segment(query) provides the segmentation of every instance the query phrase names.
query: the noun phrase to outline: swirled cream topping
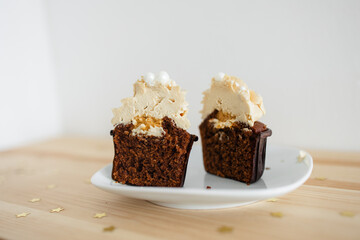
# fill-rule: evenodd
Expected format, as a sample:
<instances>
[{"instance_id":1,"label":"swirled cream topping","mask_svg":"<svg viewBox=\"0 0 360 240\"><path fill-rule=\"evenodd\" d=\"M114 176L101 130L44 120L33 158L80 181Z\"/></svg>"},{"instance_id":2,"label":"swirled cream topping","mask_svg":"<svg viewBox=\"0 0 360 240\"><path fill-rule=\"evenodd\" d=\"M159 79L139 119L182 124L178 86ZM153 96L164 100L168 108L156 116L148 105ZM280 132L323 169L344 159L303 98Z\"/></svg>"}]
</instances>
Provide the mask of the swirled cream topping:
<instances>
[{"instance_id":1,"label":"swirled cream topping","mask_svg":"<svg viewBox=\"0 0 360 240\"><path fill-rule=\"evenodd\" d=\"M119 124L127 124L131 123L135 126L131 134L143 134L155 136L160 136L164 134L164 131L161 125L162 118L167 117L173 120L177 127L187 130L190 125L189 121L187 118L188 104L185 100L185 92L172 80L166 72L163 71L156 75L153 73L148 73L141 77L134 85L134 93L133 97L126 98L121 101L122 105L118 108L113 109L113 114L114 116L111 122L115 126Z\"/></svg>"},{"instance_id":2,"label":"swirled cream topping","mask_svg":"<svg viewBox=\"0 0 360 240\"><path fill-rule=\"evenodd\" d=\"M215 127L220 128L231 126L233 122L238 121L246 123L250 126L253 126L254 122L260 119L265 114L265 110L262 97L249 88L242 80L236 77L227 75L223 73L218 73L212 80L211 88L204 92L203 104L202 117L204 119L215 110L219 110L218 116L211 120L215 125Z\"/></svg>"}]
</instances>

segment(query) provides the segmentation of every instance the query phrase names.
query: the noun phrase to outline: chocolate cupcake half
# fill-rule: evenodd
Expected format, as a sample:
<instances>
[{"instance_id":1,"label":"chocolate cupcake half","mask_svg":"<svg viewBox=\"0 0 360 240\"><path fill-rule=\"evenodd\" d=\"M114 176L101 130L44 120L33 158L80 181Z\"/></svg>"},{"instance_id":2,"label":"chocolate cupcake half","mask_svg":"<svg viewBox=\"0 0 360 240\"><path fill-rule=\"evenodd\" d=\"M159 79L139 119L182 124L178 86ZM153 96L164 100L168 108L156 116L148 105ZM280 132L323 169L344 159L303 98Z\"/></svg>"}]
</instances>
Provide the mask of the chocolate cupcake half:
<instances>
[{"instance_id":1,"label":"chocolate cupcake half","mask_svg":"<svg viewBox=\"0 0 360 240\"><path fill-rule=\"evenodd\" d=\"M266 145L267 137L271 136L272 132L266 125L257 120L265 114L262 97L250 90L244 82L238 78L220 73L212 79L211 88L204 92L203 107L202 113L203 121L200 126L200 132L202 143L203 158L205 170L209 173L222 177L229 178L249 184L255 182L260 179L263 173L265 166Z\"/></svg>"},{"instance_id":2,"label":"chocolate cupcake half","mask_svg":"<svg viewBox=\"0 0 360 240\"><path fill-rule=\"evenodd\" d=\"M149 186L182 187L184 183L189 155L194 141L197 141L197 136L189 134L186 130L190 125L186 116L188 103L185 100L185 92L171 80L166 72L160 72L156 77L153 73L148 73L134 84L134 96L129 98L123 99L121 107L113 110L114 116L112 120L115 129L111 131L113 137L115 152L113 163L112 178L116 181L126 184L140 186Z\"/></svg>"}]
</instances>

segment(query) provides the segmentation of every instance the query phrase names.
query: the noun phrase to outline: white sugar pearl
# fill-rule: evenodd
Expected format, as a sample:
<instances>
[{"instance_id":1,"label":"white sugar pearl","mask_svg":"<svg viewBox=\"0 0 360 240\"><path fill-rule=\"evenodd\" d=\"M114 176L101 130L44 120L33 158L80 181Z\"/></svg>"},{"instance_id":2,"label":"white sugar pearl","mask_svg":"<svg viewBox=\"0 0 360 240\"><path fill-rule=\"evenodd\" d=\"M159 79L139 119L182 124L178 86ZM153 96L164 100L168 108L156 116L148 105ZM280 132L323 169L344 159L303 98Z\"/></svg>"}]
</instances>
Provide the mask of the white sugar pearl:
<instances>
[{"instance_id":1,"label":"white sugar pearl","mask_svg":"<svg viewBox=\"0 0 360 240\"><path fill-rule=\"evenodd\" d=\"M144 78L144 81L149 85L153 85L154 83L155 78L155 74L151 72L150 72L146 74Z\"/></svg>"},{"instance_id":2,"label":"white sugar pearl","mask_svg":"<svg viewBox=\"0 0 360 240\"><path fill-rule=\"evenodd\" d=\"M220 81L224 78L225 74L226 73L220 72L215 76L215 80L218 81Z\"/></svg>"},{"instance_id":3,"label":"white sugar pearl","mask_svg":"<svg viewBox=\"0 0 360 240\"><path fill-rule=\"evenodd\" d=\"M248 90L245 86L241 86L240 91L247 91Z\"/></svg>"},{"instance_id":4,"label":"white sugar pearl","mask_svg":"<svg viewBox=\"0 0 360 240\"><path fill-rule=\"evenodd\" d=\"M163 71L160 71L157 77L157 79L161 84L165 84L169 82L170 78L167 72Z\"/></svg>"}]
</instances>

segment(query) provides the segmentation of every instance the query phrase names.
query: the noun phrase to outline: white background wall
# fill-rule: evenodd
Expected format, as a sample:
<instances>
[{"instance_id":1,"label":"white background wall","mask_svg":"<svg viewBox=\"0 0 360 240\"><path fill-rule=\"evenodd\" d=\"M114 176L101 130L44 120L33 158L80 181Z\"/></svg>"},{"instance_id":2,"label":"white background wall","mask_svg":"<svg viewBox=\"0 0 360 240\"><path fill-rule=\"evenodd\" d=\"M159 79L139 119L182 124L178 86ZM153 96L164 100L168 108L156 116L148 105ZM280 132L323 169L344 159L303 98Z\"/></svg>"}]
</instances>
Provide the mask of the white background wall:
<instances>
[{"instance_id":1,"label":"white background wall","mask_svg":"<svg viewBox=\"0 0 360 240\"><path fill-rule=\"evenodd\" d=\"M44 2L40 0L22 1L6 1L0 0L0 150L42 139L60 134L61 130L61 120L59 116L59 105L54 72L53 57L51 47L49 41L47 13Z\"/></svg>"},{"instance_id":2,"label":"white background wall","mask_svg":"<svg viewBox=\"0 0 360 240\"><path fill-rule=\"evenodd\" d=\"M1 43L0 47L5 49L5 56L16 56L20 61L8 62L6 57L1 63L16 70L0 76L5 89L10 89L3 98L7 104L0 109L5 118L5 123L12 128L19 126L18 117L24 115L14 109L31 112L32 122L46 124L43 118L48 115L46 106L56 105L56 95L59 100L59 110L50 114L54 123L44 132L43 137L51 136L59 132L63 134L109 137L111 109L120 105L120 99L132 95L132 84L140 75L149 71L167 70L175 81L188 91L187 99L190 104L189 118L192 124L190 132L196 133L201 120L200 115L202 92L209 87L211 77L220 71L241 77L249 86L263 96L267 114L262 120L274 131L270 143L290 144L308 148L360 150L359 131L357 127L360 118L360 1L191 1L103 1L75 0L54 1L36 1L20 1L29 5L22 15L1 9L11 21L1 25L1 31L6 28L11 37L9 41ZM56 91L47 92L51 100L43 102L45 95L26 98L13 92L14 78L28 83L34 89L53 89L56 83ZM0 136L1 144L7 144L8 137L21 138L6 130ZM28 59L35 60L37 66L28 71ZM16 43L24 45L27 55L18 49ZM22 107L18 102L35 102ZM30 106L36 106L37 112L33 112ZM35 23L28 28L28 21ZM21 10L24 6L15 6ZM38 129L28 135L35 134Z\"/></svg>"}]
</instances>

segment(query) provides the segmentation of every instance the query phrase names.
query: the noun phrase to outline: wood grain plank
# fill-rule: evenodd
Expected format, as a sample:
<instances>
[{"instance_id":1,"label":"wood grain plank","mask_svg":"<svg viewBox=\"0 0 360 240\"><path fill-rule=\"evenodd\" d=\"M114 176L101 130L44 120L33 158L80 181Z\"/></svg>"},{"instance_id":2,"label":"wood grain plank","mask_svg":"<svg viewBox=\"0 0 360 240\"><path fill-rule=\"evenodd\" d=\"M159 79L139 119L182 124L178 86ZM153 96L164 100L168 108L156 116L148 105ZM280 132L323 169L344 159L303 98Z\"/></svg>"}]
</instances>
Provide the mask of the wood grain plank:
<instances>
[{"instance_id":1,"label":"wood grain plank","mask_svg":"<svg viewBox=\"0 0 360 240\"><path fill-rule=\"evenodd\" d=\"M360 169L359 165L360 153L341 154L332 154L328 160L328 152L314 152L314 171L310 179L301 187L295 191L282 197L276 202L268 202L264 201L243 207L219 210L179 210L157 206L145 201L130 199L101 191L88 183L90 176L113 158L112 142L108 140L80 138L62 138L48 141L0 153L0 238L11 239L26 239L30 238L43 239L99 239L103 238L116 239L236 239L244 238L265 239L358 239L360 235ZM217 229L222 226L232 227L233 231L229 233L220 233ZM355 213L355 217L346 217L339 215L343 211L351 211ZM96 219L92 216L98 212L106 212L107 216L101 219ZM15 214L28 211L32 213L24 218L16 218ZM50 213L49 209L62 207L66 210L59 213ZM283 212L283 218L275 218L270 215L271 212ZM114 232L103 232L103 228L111 225L115 226ZM40 202L32 203L28 201L33 198L41 198ZM315 180L318 176L327 177L325 181ZM48 189L48 184L55 184L56 188Z\"/></svg>"}]
</instances>

